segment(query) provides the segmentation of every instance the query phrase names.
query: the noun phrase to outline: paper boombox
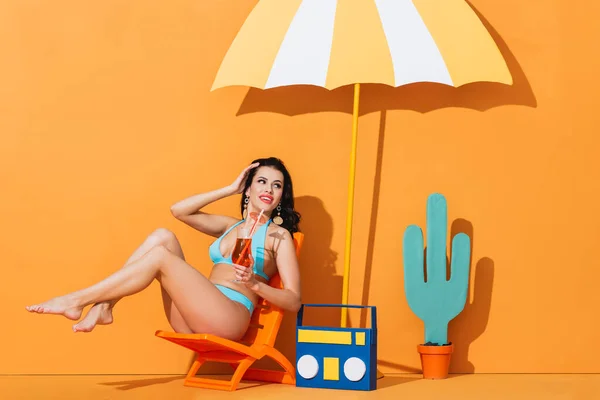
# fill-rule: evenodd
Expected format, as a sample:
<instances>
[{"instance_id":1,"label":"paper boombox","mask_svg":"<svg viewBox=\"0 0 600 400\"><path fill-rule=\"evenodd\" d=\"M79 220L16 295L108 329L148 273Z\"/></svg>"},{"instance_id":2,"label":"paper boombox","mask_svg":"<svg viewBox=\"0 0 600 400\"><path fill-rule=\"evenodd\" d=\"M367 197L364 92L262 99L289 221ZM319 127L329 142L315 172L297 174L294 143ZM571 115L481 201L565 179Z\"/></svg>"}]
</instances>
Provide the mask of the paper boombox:
<instances>
[{"instance_id":1,"label":"paper boombox","mask_svg":"<svg viewBox=\"0 0 600 400\"><path fill-rule=\"evenodd\" d=\"M296 338L296 386L303 387L370 391L376 389L377 373L377 341L376 308L372 306L326 304L303 304L297 315ZM310 326L303 326L303 313L305 307L370 308L371 316L371 328L333 328Z\"/></svg>"}]
</instances>

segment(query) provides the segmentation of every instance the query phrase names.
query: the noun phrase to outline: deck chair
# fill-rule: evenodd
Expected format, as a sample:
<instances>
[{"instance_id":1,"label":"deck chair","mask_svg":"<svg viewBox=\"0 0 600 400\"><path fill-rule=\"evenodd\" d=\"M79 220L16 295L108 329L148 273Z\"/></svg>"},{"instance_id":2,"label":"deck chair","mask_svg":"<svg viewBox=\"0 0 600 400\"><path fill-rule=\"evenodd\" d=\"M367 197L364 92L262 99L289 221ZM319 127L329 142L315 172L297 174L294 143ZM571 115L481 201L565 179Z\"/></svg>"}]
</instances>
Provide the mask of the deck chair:
<instances>
[{"instance_id":1,"label":"deck chair","mask_svg":"<svg viewBox=\"0 0 600 400\"><path fill-rule=\"evenodd\" d=\"M242 379L246 380L288 384L295 385L295 370L293 366L280 351L273 347L284 315L284 311L260 298L252 316L249 327L243 338L238 341L233 341L210 334L184 334L158 330L156 336L197 352L196 360L190 368L184 381L185 386L205 388L229 391L235 391ZM228 363L235 369L230 381L196 377L199 368L208 361ZM270 357L282 367L285 371L278 371L250 368L253 363L265 357ZM304 237L302 233L296 232L293 237L297 256L299 257ZM279 274L275 274L268 283L272 287L279 288L283 287Z\"/></svg>"}]
</instances>

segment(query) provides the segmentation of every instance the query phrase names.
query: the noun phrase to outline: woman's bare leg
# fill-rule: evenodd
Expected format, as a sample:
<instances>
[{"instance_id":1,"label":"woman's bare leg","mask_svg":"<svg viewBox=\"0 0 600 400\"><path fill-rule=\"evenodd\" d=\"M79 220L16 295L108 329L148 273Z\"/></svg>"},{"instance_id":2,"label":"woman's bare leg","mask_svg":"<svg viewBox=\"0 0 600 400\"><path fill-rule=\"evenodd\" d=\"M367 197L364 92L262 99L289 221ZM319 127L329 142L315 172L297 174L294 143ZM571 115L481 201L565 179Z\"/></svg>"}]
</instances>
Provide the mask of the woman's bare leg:
<instances>
[{"instance_id":1,"label":"woman's bare leg","mask_svg":"<svg viewBox=\"0 0 600 400\"><path fill-rule=\"evenodd\" d=\"M180 258L185 259L181 246L175 235L170 231L163 228L159 228L150 234L146 239L133 253L126 262L123 268L127 267L133 262L139 259L152 248L159 245L165 246L169 251ZM97 324L106 325L113 322L112 310L116 304L120 299L98 303L93 306L82 320L73 326L74 332L91 332ZM163 305L166 316L173 329L179 332L186 333L190 333L191 331L174 305L169 295L161 286Z\"/></svg>"},{"instance_id":2,"label":"woman's bare leg","mask_svg":"<svg viewBox=\"0 0 600 400\"><path fill-rule=\"evenodd\" d=\"M114 300L137 293L149 286L154 279L158 279L189 328L194 332L201 332L211 333L234 340L240 338L244 333L250 318L248 311L240 304L232 301L222 294L208 279L178 256L172 253L165 246L155 246L126 268L122 268L105 279L85 289L63 296L55 298L40 304L27 307L30 312L60 314L69 317L78 313L87 305Z\"/></svg>"}]
</instances>

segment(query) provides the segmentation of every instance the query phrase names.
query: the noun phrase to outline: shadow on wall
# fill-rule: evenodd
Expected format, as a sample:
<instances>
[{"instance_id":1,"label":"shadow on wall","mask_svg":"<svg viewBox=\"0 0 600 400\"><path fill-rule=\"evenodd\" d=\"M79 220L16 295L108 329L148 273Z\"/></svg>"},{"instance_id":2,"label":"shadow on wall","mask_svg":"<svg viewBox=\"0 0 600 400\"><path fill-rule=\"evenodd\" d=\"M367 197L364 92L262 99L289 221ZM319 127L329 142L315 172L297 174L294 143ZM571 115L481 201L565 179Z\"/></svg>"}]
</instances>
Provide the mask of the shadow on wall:
<instances>
[{"instance_id":1,"label":"shadow on wall","mask_svg":"<svg viewBox=\"0 0 600 400\"><path fill-rule=\"evenodd\" d=\"M381 185L381 177L383 161L383 156L387 111L383 110L380 114L379 131L377 147L376 163L371 205L372 204L369 226L369 230L364 273L363 278L363 291L360 304L365 305L369 305L371 279L372 275L374 254L374 246L376 241L377 223L377 219L379 208L379 200ZM361 310L358 327L365 328L369 326L367 319L368 310Z\"/></svg>"},{"instance_id":2,"label":"shadow on wall","mask_svg":"<svg viewBox=\"0 0 600 400\"><path fill-rule=\"evenodd\" d=\"M407 110L424 113L449 107L457 107L483 111L499 106L514 105L537 107L537 101L525 74L509 47L492 25L483 17L471 3L467 1L488 31L498 47L513 78L513 86L489 82L481 82L469 84L457 88L434 83L415 83L396 88L377 84L363 84L361 91L360 115L387 110ZM262 90L251 87L238 110L238 115L260 112L273 112L291 116L309 113L328 112L332 111L352 114L353 86L346 86L331 91L316 86L298 85Z\"/></svg>"},{"instance_id":3,"label":"shadow on wall","mask_svg":"<svg viewBox=\"0 0 600 400\"><path fill-rule=\"evenodd\" d=\"M484 333L488 323L491 306L495 264L489 257L482 257L475 266L470 262L470 283L472 274L476 275L472 284L469 289L465 306L462 312L449 323L448 338L456 345L451 360L449 373L474 373L476 369L474 365L469 359L468 355L470 346L476 339ZM451 238L461 232L467 234L471 240L471 258L473 253L474 239L473 225L464 219L458 219L453 222L451 229ZM475 293L471 297L471 292Z\"/></svg>"}]
</instances>

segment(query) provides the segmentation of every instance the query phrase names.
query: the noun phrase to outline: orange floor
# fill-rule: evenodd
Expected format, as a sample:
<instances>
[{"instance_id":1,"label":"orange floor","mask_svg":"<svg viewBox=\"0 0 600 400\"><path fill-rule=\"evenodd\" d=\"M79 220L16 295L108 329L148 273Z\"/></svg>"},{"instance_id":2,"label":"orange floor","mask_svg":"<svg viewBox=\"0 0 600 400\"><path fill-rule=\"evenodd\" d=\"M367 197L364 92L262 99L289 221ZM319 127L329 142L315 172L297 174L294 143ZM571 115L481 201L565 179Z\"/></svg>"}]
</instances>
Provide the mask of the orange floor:
<instances>
[{"instance_id":1,"label":"orange floor","mask_svg":"<svg viewBox=\"0 0 600 400\"><path fill-rule=\"evenodd\" d=\"M0 376L0 400L23 399L91 399L163 399L172 398L180 400L191 399L306 399L309 395L311 400L347 397L353 399L425 399L446 400L457 399L464 400L477 399L488 400L505 399L512 400L531 399L550 400L593 400L600 399L600 374L581 375L577 374L486 374L454 375L443 381L432 381L420 379L420 375L403 374L401 375L388 375L378 381L378 389L371 392L339 391L299 388L292 386L271 384L258 386L245 384L236 392L231 393L202 389L190 388L182 386L183 376L131 376L117 375L69 376L65 375L47 376Z\"/></svg>"}]
</instances>

